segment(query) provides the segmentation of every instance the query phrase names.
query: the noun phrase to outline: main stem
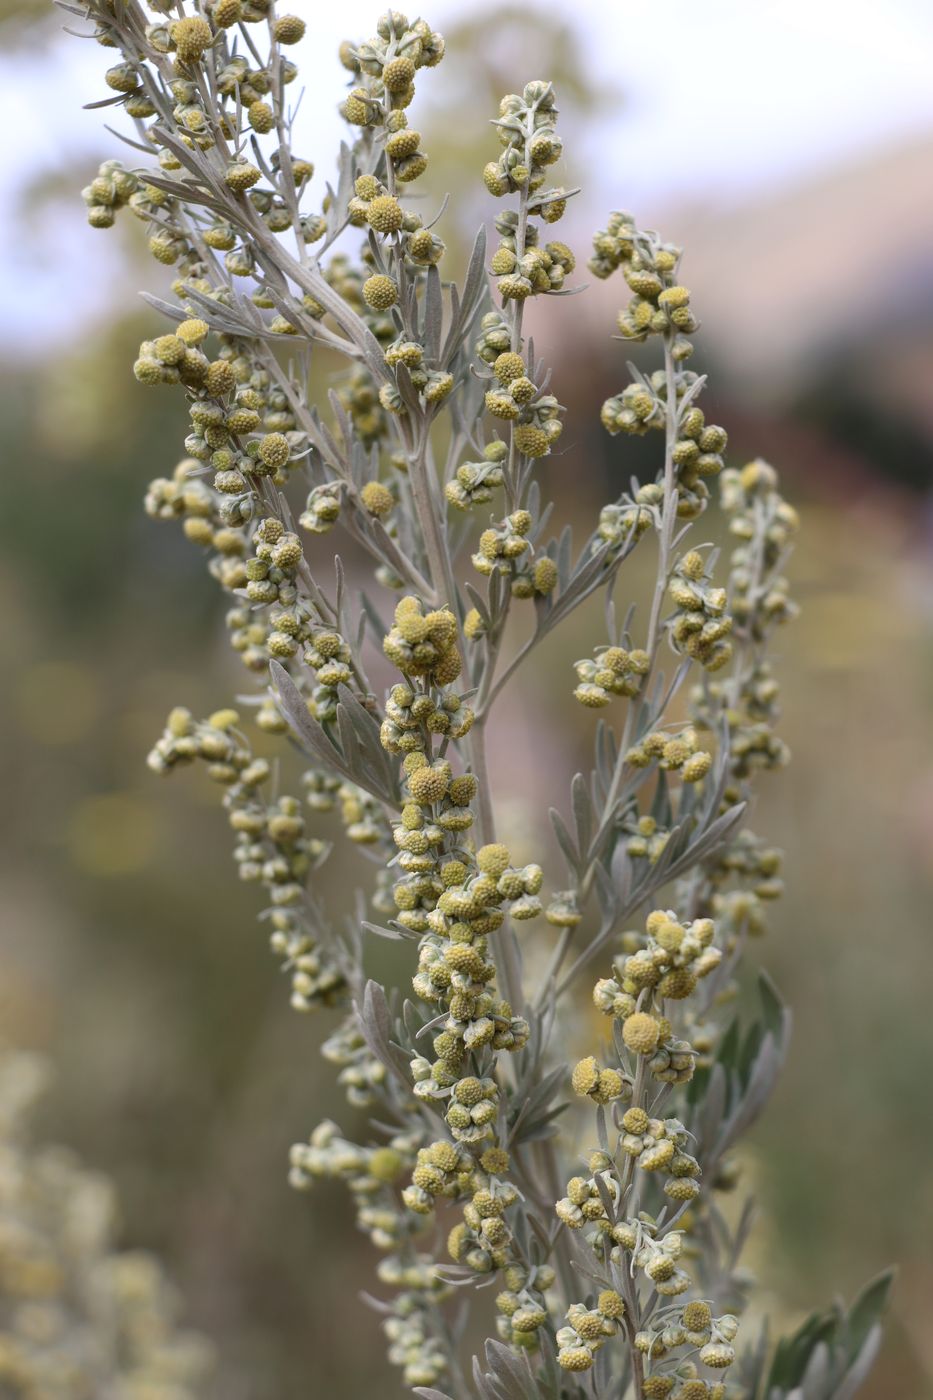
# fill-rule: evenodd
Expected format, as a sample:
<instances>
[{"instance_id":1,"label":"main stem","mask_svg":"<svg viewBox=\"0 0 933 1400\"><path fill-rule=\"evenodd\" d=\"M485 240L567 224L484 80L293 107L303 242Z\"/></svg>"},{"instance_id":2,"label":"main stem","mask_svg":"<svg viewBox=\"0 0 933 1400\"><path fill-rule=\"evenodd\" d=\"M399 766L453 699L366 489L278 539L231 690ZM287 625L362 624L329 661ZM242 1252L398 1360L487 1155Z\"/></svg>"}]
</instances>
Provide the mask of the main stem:
<instances>
[{"instance_id":1,"label":"main stem","mask_svg":"<svg viewBox=\"0 0 933 1400\"><path fill-rule=\"evenodd\" d=\"M629 710L619 746L619 750L597 830L602 833L612 819L625 773L626 755L631 741L637 734L648 702L647 697L662 637L661 615L671 567L671 555L677 517L677 498L673 455L679 420L673 352L673 336L669 331L664 338L664 367L667 387L665 429L664 496L659 532L658 564L645 648L650 658L649 670L642 683L638 700ZM598 851L590 858L579 887L581 905L585 902L592 888L598 862ZM570 947L571 938L560 939L549 972L549 979L556 976ZM573 975L585 965L588 955L584 951L575 962L570 973L559 986L558 992L563 991Z\"/></svg>"}]
</instances>

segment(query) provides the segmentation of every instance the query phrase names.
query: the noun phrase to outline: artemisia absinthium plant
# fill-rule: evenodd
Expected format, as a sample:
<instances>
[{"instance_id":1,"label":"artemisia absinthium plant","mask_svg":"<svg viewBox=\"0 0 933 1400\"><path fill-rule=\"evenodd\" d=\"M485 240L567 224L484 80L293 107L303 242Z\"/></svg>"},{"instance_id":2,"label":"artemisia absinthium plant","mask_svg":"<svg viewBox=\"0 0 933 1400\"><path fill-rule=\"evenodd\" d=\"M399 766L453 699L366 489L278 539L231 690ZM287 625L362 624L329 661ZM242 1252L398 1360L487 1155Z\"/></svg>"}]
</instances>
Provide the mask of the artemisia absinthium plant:
<instances>
[{"instance_id":1,"label":"artemisia absinthium plant","mask_svg":"<svg viewBox=\"0 0 933 1400\"><path fill-rule=\"evenodd\" d=\"M0 1054L0 1384L0 1395L41 1400L194 1400L201 1393L212 1359L204 1338L177 1328L177 1294L155 1259L145 1252L115 1250L116 1202L111 1182L84 1167L70 1150L34 1142L31 1119L46 1078L46 1066L38 1056L4 1049Z\"/></svg>"},{"instance_id":2,"label":"artemisia absinthium plant","mask_svg":"<svg viewBox=\"0 0 933 1400\"><path fill-rule=\"evenodd\" d=\"M139 347L137 380L184 394L192 423L181 462L146 495L149 515L179 522L230 599L229 638L257 683L253 698L202 719L175 709L149 760L158 773L198 760L223 790L240 876L263 887L273 948L291 974L292 1005L338 1016L323 1046L353 1106L372 1111L371 1139L356 1144L326 1121L291 1153L291 1182L302 1189L323 1175L345 1179L376 1249L389 1356L418 1394L433 1397L649 1397L653 1400L850 1396L872 1357L883 1283L855 1307L809 1324L771 1359L763 1333L738 1340L748 1281L737 1262L751 1216L719 1205L740 1174L731 1150L770 1092L785 1048L788 1015L764 979L757 1022L734 1012L737 964L781 889L780 854L743 825L753 780L785 763L769 649L775 631L794 614L783 572L798 521L766 462L726 468L727 434L699 406L704 380L689 368L698 321L680 274L681 250L617 211L596 235L589 270L625 288L620 337L656 348L656 368L632 378L601 410L607 432L656 437L658 474L606 504L576 557L568 530L552 535L535 468L560 440L564 410L522 325L526 300L574 292L575 255L555 231L574 192L549 182L562 150L554 88L539 80L502 99L483 181L496 204L494 252L480 231L462 284L443 277L445 243L410 191L428 162L410 115L417 89L444 57L444 40L426 21L387 11L370 41L342 46L349 87L340 109L353 136L320 206L309 198L312 163L292 146L297 69L290 55L306 24L263 0L216 0L201 7L99 0L75 7L113 58L105 82L136 128L130 165L107 161L84 193L91 224L106 228L125 206L143 222L154 257L175 269L172 304L149 300L175 324ZM605 631L576 665L578 701L608 714L596 729L592 774L574 779L567 818L551 813L567 873L516 863L498 837L484 748L496 697L537 644L597 590L606 594ZM307 831L306 810L337 810L346 835L374 864L351 928L333 926L321 900L328 846ZM567 1074L559 1009L587 986L606 1021L602 1045ZM376 935L412 940L413 1000L366 979L366 943ZM318 537L340 527L372 558L380 593L350 591ZM308 766L287 793L249 739L251 727L295 739ZM620 567L635 550L654 552L656 581L646 609L616 614ZM730 555L688 537L716 492L729 526ZM459 1354L466 1304L497 1333L470 1371ZM571 1087L591 1115L563 1145L557 1121ZM344 365L325 403L311 398L311 362ZM368 679L377 647L397 674L387 693ZM553 945L545 968L525 979L522 953ZM503 639L513 612L527 639L513 655Z\"/></svg>"}]
</instances>

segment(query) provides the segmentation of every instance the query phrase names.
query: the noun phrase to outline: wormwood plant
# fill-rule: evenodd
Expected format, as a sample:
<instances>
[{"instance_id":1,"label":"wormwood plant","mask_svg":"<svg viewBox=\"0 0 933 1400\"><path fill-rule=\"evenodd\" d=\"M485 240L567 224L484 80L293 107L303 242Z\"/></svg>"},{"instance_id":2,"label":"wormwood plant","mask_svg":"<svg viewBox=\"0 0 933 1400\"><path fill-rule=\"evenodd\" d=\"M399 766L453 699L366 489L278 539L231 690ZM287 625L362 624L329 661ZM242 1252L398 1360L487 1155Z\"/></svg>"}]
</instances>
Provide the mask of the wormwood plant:
<instances>
[{"instance_id":1,"label":"wormwood plant","mask_svg":"<svg viewBox=\"0 0 933 1400\"><path fill-rule=\"evenodd\" d=\"M115 1202L110 1182L82 1166L66 1149L34 1144L29 1117L47 1078L44 1063L32 1054L3 1050L0 1059L0 1395L41 1400L79 1400L80 1396L109 1400L196 1400L209 1367L210 1353L202 1337L176 1329L177 1298L156 1260L144 1252L114 1250Z\"/></svg>"},{"instance_id":2,"label":"wormwood plant","mask_svg":"<svg viewBox=\"0 0 933 1400\"><path fill-rule=\"evenodd\" d=\"M738 966L781 889L781 856L745 824L753 784L786 762L769 654L774 633L795 614L783 573L798 522L767 463L726 467L727 432L703 415L704 378L690 369L698 320L680 275L681 249L617 211L595 236L589 271L624 288L619 335L655 352L600 412L609 434L654 436L658 470L607 502L578 552L541 497L537 466L560 442L565 412L522 320L527 299L574 292L575 253L554 232L575 190L548 183L562 150L553 85L537 79L501 99L482 180L496 205L494 252L479 231L462 282L446 270L441 223L411 191L428 162L409 116L418 86L444 58L444 41L426 22L388 11L370 41L341 47L349 88L340 107L352 133L319 207L309 197L312 163L292 147L297 68L288 53L306 25L263 0L211 0L198 10L165 1L94 0L71 9L113 54L107 101L133 119L140 169L107 160L84 194L92 225L110 227L124 205L143 222L154 258L175 268L172 303L149 299L175 325L140 346L136 379L184 394L192 424L179 465L147 490L147 513L180 524L229 598L229 638L256 682L253 693L203 719L177 708L148 760L157 773L200 761L223 791L240 878L262 887L273 949L290 973L292 1006L328 1012L324 1054L371 1129L362 1143L325 1121L291 1152L291 1183L302 1190L322 1176L344 1179L379 1256L377 1310L404 1383L426 1398L638 1397L844 1400L858 1388L876 1349L886 1278L771 1350L760 1323L739 1330L751 1283L739 1260L752 1209L728 1205L742 1177L733 1149L770 1094L786 1047L789 1017L767 977L737 1011ZM503 688L540 643L597 592L607 606L575 675L580 711L607 710L593 729L593 762L551 813L563 869L517 863L498 837L486 742ZM308 831L307 809L332 811L370 866L353 921L335 925L323 904L329 843ZM366 976L371 938L408 940L412 993ZM624 563L636 552L652 554L655 580L645 607L617 607ZM252 743L254 730L290 738L305 764L291 789ZM338 529L374 564L374 582L353 589L324 535ZM593 998L592 1054L566 1069L584 992ZM698 529L716 491L731 545L723 558ZM496 1335L467 1368L467 1317Z\"/></svg>"}]
</instances>

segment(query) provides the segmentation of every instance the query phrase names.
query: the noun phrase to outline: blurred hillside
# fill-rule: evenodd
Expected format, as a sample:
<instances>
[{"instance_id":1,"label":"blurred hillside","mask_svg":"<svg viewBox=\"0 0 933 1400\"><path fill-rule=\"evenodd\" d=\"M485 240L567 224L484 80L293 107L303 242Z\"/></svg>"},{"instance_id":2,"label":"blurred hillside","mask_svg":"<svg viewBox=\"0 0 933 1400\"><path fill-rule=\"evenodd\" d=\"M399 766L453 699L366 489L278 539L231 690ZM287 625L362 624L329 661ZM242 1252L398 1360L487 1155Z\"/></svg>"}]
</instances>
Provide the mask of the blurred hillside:
<instances>
[{"instance_id":1,"label":"blurred hillside","mask_svg":"<svg viewBox=\"0 0 933 1400\"><path fill-rule=\"evenodd\" d=\"M335 1318L334 1301L372 1286L370 1249L354 1232L344 1193L325 1184L308 1202L285 1186L286 1149L325 1115L355 1127L316 1049L333 1023L294 1015L249 895L237 887L217 794L191 774L161 784L144 767L145 754L173 703L207 713L243 684L219 625L222 604L195 548L141 513L146 483L175 464L185 429L180 399L137 386L129 370L139 341L156 323L127 288L158 285L159 268L141 261L136 227L125 229L118 271L106 271L117 242L83 228L77 190L112 143L105 133L82 169L48 167L25 195L52 287L71 286L96 315L49 318L56 335L28 357L7 337L0 388L6 466L0 477L0 723L2 727L0 1038L50 1052L58 1077L45 1110L46 1132L115 1177L124 1209L125 1242L158 1250L188 1299L187 1320L216 1340L222 1400L289 1400L401 1393L386 1373L377 1319L359 1303ZM928 913L933 892L933 571L930 558L933 464L933 147L927 139L720 208L691 196L647 213L688 251L683 268L704 322L698 367L710 373L709 414L729 426L735 463L760 452L777 465L805 523L791 578L804 615L785 639L781 670L793 767L771 779L754 826L787 850L788 891L760 953L796 1013L793 1054L775 1102L754 1136L752 1166L764 1209L751 1260L782 1323L857 1287L893 1259L900 1267L891 1331L864 1400L933 1396L931 1237L933 1131L922 1086L933 1048ZM610 341L621 283L531 309L530 326L550 355L569 428L543 478L570 507L579 533L632 472L652 470L651 443L610 440L598 425L598 405L624 382L626 347ZM602 634L596 611L542 649L535 669L505 693L494 764L505 817L519 849L547 847L548 833L532 828L543 805L563 802L571 772L588 759L589 723L572 701L572 661ZM520 8L502 21L509 46L483 45L477 19L446 27L451 51L470 55L476 81L438 86L427 114L433 200L452 171L482 168L491 98L516 70ZM570 19L537 32L534 68L555 72L571 132L605 110L582 77L586 48ZM490 213L477 179L457 182L443 229L459 274L457 230ZM590 194L567 222L581 263L600 205ZM581 144L565 181L598 184ZM386 972L405 982L407 950L385 945ZM351 852L332 870L349 891L359 869ZM621 586L640 594L643 565L636 553ZM627 204L625 190L599 195L608 207ZM569 731L580 743L556 770Z\"/></svg>"}]
</instances>

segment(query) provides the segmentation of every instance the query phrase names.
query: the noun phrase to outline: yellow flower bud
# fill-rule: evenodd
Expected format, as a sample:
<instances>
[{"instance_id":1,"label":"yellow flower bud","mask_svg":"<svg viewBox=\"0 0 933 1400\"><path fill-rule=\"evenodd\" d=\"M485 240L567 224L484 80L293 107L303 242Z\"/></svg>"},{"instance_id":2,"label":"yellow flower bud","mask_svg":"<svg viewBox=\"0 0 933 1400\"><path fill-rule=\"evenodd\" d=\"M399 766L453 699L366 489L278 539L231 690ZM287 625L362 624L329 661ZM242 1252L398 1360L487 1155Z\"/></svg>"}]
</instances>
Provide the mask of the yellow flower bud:
<instances>
[{"instance_id":1,"label":"yellow flower bud","mask_svg":"<svg viewBox=\"0 0 933 1400\"><path fill-rule=\"evenodd\" d=\"M366 510L372 515L378 518L382 518L390 513L395 505L395 498L391 491L380 482L374 480L365 484L360 493L360 499Z\"/></svg>"},{"instance_id":2,"label":"yellow flower bud","mask_svg":"<svg viewBox=\"0 0 933 1400\"><path fill-rule=\"evenodd\" d=\"M622 1030L624 1042L629 1049L639 1054L652 1055L657 1047L659 1036L659 1028L656 1019L647 1013L637 1012L624 1021Z\"/></svg>"},{"instance_id":3,"label":"yellow flower bud","mask_svg":"<svg viewBox=\"0 0 933 1400\"><path fill-rule=\"evenodd\" d=\"M394 304L398 297L398 289L394 280L387 276L379 274L370 277L363 283L362 294L368 305L376 309L386 309Z\"/></svg>"}]
</instances>

